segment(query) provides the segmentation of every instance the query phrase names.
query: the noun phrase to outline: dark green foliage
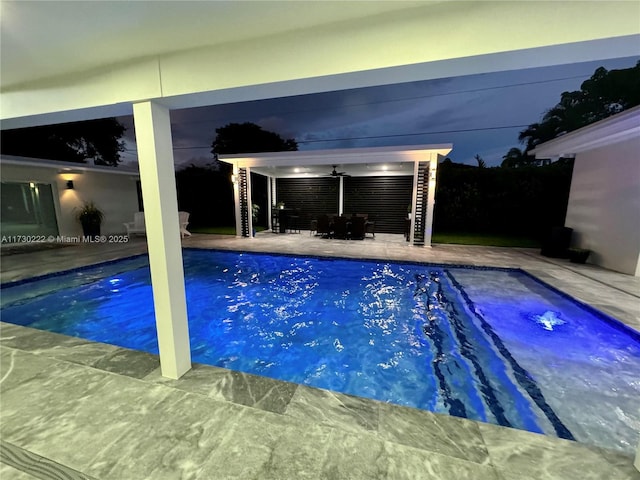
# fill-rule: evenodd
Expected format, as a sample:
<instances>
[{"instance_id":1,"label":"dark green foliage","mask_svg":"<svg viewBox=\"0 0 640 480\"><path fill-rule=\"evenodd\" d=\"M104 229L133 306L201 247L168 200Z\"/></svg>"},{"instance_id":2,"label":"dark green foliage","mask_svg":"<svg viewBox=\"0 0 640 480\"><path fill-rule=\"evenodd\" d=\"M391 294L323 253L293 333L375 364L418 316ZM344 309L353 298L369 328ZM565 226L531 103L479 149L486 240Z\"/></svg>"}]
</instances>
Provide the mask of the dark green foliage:
<instances>
[{"instance_id":1,"label":"dark green foliage","mask_svg":"<svg viewBox=\"0 0 640 480\"><path fill-rule=\"evenodd\" d=\"M221 154L251 153L285 151L294 151L298 149L295 139L283 139L276 133L264 130L258 125L248 122L243 123L231 123L227 125L216 129L216 136L213 142L211 151L214 155Z\"/></svg>"},{"instance_id":2,"label":"dark green foliage","mask_svg":"<svg viewBox=\"0 0 640 480\"><path fill-rule=\"evenodd\" d=\"M564 225L573 165L572 160L563 160L544 167L524 167L516 169L492 168L469 168L455 164L441 164L438 173L434 219L434 230L452 232L476 232L502 234L524 235L539 239L553 226Z\"/></svg>"},{"instance_id":3,"label":"dark green foliage","mask_svg":"<svg viewBox=\"0 0 640 480\"><path fill-rule=\"evenodd\" d=\"M525 154L527 153L522 151L518 148L514 147L509 150L507 154L502 157L504 161L500 164L502 168L519 168L525 166L530 166L536 163L535 157Z\"/></svg>"},{"instance_id":4,"label":"dark green foliage","mask_svg":"<svg viewBox=\"0 0 640 480\"><path fill-rule=\"evenodd\" d=\"M126 129L114 117L96 120L68 123L2 131L0 144L3 154L64 161L70 162L83 163L92 158L96 165L104 165L117 166L120 161L120 152L124 151L124 143L120 140Z\"/></svg>"},{"instance_id":5,"label":"dark green foliage","mask_svg":"<svg viewBox=\"0 0 640 480\"><path fill-rule=\"evenodd\" d=\"M519 140L526 145L527 152L539 144L555 138L562 134L570 132L640 104L640 60L634 67L609 71L602 67L598 68L590 78L583 82L579 91L563 92L559 103L545 113L541 122L532 124L519 134Z\"/></svg>"},{"instance_id":6,"label":"dark green foliage","mask_svg":"<svg viewBox=\"0 0 640 480\"><path fill-rule=\"evenodd\" d=\"M179 209L191 212L190 223L194 228L232 225L235 221L233 190L231 180L232 166L223 162L215 162L205 167L191 166L176 173ZM216 136L212 144L212 152L215 158L217 154L249 153L297 150L297 143L292 139L283 140L278 134L264 130L258 125L248 122L240 124L234 122L216 130ZM267 221L266 216L267 212L266 203L267 196L266 181L264 177L252 174L252 202L260 207L255 218L258 225L266 225Z\"/></svg>"},{"instance_id":7,"label":"dark green foliage","mask_svg":"<svg viewBox=\"0 0 640 480\"><path fill-rule=\"evenodd\" d=\"M104 213L98 208L92 200L88 202L84 203L80 209L76 211L76 217L79 222L83 224L91 224L99 226L102 222L104 218Z\"/></svg>"},{"instance_id":8,"label":"dark green foliage","mask_svg":"<svg viewBox=\"0 0 640 480\"><path fill-rule=\"evenodd\" d=\"M230 225L234 224L233 192L231 180L231 165L223 164L221 168L217 170L209 167L201 167L191 166L176 173L176 179L179 210L190 212L190 225L196 227Z\"/></svg>"}]
</instances>

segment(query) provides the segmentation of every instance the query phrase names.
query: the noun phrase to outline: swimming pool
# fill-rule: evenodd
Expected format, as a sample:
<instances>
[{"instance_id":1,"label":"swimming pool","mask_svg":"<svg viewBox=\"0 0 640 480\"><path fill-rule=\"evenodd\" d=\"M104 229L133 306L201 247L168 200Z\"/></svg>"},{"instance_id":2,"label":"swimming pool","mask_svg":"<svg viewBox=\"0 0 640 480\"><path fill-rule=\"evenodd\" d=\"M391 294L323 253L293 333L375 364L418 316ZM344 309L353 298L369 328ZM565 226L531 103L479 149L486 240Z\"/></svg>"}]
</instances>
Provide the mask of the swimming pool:
<instances>
[{"instance_id":1,"label":"swimming pool","mask_svg":"<svg viewBox=\"0 0 640 480\"><path fill-rule=\"evenodd\" d=\"M192 355L194 361L337 391L633 452L640 427L637 399L640 395L640 342L637 333L551 289L522 271L353 260L312 258L185 249L184 255ZM147 257L142 256L2 287L2 320L144 351L158 353Z\"/></svg>"}]
</instances>

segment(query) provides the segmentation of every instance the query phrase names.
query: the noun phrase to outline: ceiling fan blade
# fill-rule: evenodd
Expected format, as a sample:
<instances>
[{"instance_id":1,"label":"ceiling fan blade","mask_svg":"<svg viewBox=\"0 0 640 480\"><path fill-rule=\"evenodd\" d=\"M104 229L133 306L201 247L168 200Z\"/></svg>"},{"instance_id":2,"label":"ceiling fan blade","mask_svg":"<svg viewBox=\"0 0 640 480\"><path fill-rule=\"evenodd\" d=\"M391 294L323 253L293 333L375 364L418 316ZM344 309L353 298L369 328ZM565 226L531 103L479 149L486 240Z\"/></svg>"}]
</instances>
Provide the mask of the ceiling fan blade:
<instances>
[{"instance_id":1,"label":"ceiling fan blade","mask_svg":"<svg viewBox=\"0 0 640 480\"><path fill-rule=\"evenodd\" d=\"M333 169L332 172L324 176L329 176L334 178L343 177L349 177L352 175L349 175L345 172L339 172L335 169L337 169L337 165L332 165Z\"/></svg>"}]
</instances>

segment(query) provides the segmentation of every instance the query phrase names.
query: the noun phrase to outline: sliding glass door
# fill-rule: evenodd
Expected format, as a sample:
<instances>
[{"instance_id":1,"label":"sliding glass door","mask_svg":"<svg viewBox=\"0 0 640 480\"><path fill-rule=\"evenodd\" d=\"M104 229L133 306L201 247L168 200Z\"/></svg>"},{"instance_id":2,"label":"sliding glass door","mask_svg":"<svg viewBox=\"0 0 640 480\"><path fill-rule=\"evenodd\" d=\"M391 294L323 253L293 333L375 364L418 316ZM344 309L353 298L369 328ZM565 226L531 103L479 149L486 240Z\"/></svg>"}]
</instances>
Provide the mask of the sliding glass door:
<instances>
[{"instance_id":1,"label":"sliding glass door","mask_svg":"<svg viewBox=\"0 0 640 480\"><path fill-rule=\"evenodd\" d=\"M0 225L3 243L19 243L21 240L11 241L12 237L28 236L26 237L58 235L58 230L51 184L28 182L1 182Z\"/></svg>"}]
</instances>

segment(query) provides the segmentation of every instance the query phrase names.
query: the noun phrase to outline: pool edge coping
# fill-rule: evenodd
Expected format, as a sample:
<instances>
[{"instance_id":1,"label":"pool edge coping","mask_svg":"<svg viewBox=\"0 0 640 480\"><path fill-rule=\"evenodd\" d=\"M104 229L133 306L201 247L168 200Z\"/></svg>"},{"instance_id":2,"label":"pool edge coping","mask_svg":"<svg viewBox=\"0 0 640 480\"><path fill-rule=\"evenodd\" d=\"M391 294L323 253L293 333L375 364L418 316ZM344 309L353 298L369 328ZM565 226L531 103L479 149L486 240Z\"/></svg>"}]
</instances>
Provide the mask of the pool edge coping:
<instances>
[{"instance_id":1,"label":"pool edge coping","mask_svg":"<svg viewBox=\"0 0 640 480\"><path fill-rule=\"evenodd\" d=\"M288 384L307 388L315 391L328 392L342 396L356 398L361 401L370 404L399 411L408 410L421 412L427 416L432 415L445 420L450 419L454 421L470 422L479 430L484 445L484 435L481 431L481 424L485 428L493 428L506 432L516 431L520 434L529 435L533 438L542 438L554 444L572 444L588 450L596 450L602 454L606 453L623 456L633 462L633 454L620 450L604 447L547 434L539 433L517 428L441 413L409 406L396 404L322 388L282 380L251 373L239 372L249 377L265 378L276 383ZM180 379L172 379L165 377L169 382L164 383L148 379L148 375L138 378L90 365L74 362L70 360L50 355L46 352L35 352L16 347L5 346L0 343L2 347L52 359L57 361L70 363L81 367L100 371L112 375L122 376L147 385L158 385L196 395L208 396L201 393L185 390L176 387L171 383L180 381ZM127 351L140 352L136 350L72 336L55 332L42 331L31 327L13 324L0 320L0 327L5 324L33 331L29 334L49 333L70 339L79 339L92 344L106 345ZM229 403L244 408L255 409L268 414L294 417L287 415L286 411L279 413L253 405L248 405L227 399L211 399L217 402ZM192 371L194 364L200 368L230 372L238 372L227 368L194 362L191 369L185 373ZM377 435L376 431L363 428L359 434ZM327 423L328 427L350 432L337 425ZM454 457L479 465L483 464L469 459ZM421 449L440 455L452 456L427 449ZM405 445L401 442L389 440L384 441ZM491 458L491 453L485 446L488 458ZM159 358L160 355L144 352L149 354Z\"/></svg>"}]
</instances>

